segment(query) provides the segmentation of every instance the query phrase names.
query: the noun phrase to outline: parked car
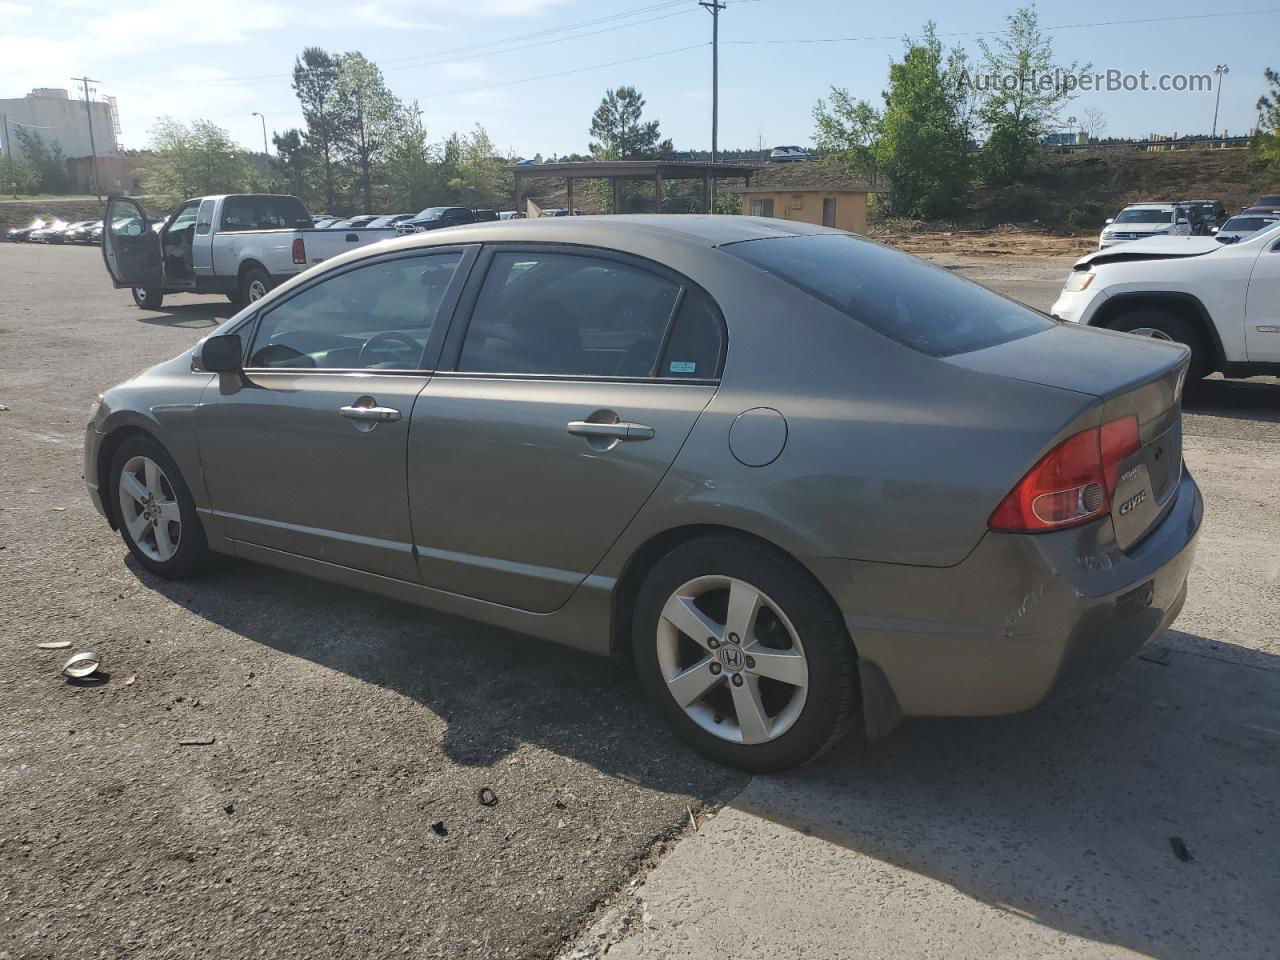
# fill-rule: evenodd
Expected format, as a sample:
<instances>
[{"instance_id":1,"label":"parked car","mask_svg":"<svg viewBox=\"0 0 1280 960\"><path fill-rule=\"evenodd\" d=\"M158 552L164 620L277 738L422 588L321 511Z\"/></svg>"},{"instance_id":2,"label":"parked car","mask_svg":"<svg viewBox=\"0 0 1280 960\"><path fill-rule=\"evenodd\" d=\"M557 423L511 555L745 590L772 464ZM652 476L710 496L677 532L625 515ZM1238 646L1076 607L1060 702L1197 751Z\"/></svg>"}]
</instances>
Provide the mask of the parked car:
<instances>
[{"instance_id":1,"label":"parked car","mask_svg":"<svg viewBox=\"0 0 1280 960\"><path fill-rule=\"evenodd\" d=\"M1265 212L1280 211L1280 194L1273 195L1262 195L1256 198L1254 202L1247 207L1242 209L1242 212Z\"/></svg>"},{"instance_id":2,"label":"parked car","mask_svg":"<svg viewBox=\"0 0 1280 960\"><path fill-rule=\"evenodd\" d=\"M90 239L93 231L101 226L102 220L91 220L74 224L64 233L64 238L67 242L78 243L87 243L94 242Z\"/></svg>"},{"instance_id":3,"label":"parked car","mask_svg":"<svg viewBox=\"0 0 1280 960\"><path fill-rule=\"evenodd\" d=\"M541 211L540 217L547 218L574 216L583 216L582 209L575 208L571 211L567 208L546 208Z\"/></svg>"},{"instance_id":4,"label":"parked car","mask_svg":"<svg viewBox=\"0 0 1280 960\"><path fill-rule=\"evenodd\" d=\"M1126 206L1115 218L1107 220L1099 239L1099 250L1104 249L1115 244L1161 235L1170 236L1190 236L1192 231L1189 211L1184 207L1169 203L1145 203Z\"/></svg>"},{"instance_id":5,"label":"parked car","mask_svg":"<svg viewBox=\"0 0 1280 960\"><path fill-rule=\"evenodd\" d=\"M27 227L15 228L9 229L6 233L6 240L9 242L30 242L30 235L32 231L45 227L46 223L43 219L37 218Z\"/></svg>"},{"instance_id":6,"label":"parked car","mask_svg":"<svg viewBox=\"0 0 1280 960\"><path fill-rule=\"evenodd\" d=\"M27 237L30 242L45 243L50 243L52 235L56 234L60 235L63 230L69 225L61 219L55 219L55 220L39 228L32 230Z\"/></svg>"},{"instance_id":7,"label":"parked car","mask_svg":"<svg viewBox=\"0 0 1280 960\"><path fill-rule=\"evenodd\" d=\"M369 228L377 229L392 228L398 224L413 218L413 214L397 214L393 215L387 215L378 217L366 225Z\"/></svg>"},{"instance_id":8,"label":"parked car","mask_svg":"<svg viewBox=\"0 0 1280 960\"><path fill-rule=\"evenodd\" d=\"M403 232L422 232L476 222L476 214L474 210L463 207L430 207L421 211L408 220L402 222L396 226Z\"/></svg>"},{"instance_id":9,"label":"parked car","mask_svg":"<svg viewBox=\"0 0 1280 960\"><path fill-rule=\"evenodd\" d=\"M1191 234L1202 236L1209 235L1224 223L1228 217L1224 204L1217 200L1189 200L1180 201L1177 205L1189 211L1192 229Z\"/></svg>"},{"instance_id":10,"label":"parked car","mask_svg":"<svg viewBox=\"0 0 1280 960\"><path fill-rule=\"evenodd\" d=\"M195 575L216 552L264 562L633 661L656 710L690 743L720 761L759 771L784 769L820 753L856 724L881 737L906 716L1007 714L1057 697L1114 667L1164 631L1181 610L1204 506L1181 457L1180 390L1190 356L1183 346L1060 323L903 252L817 225L736 216L687 218L656 215L474 225L404 237L319 266L241 312L192 349L106 392L92 410L84 461L89 494L143 568L163 578Z\"/></svg>"},{"instance_id":11,"label":"parked car","mask_svg":"<svg viewBox=\"0 0 1280 960\"><path fill-rule=\"evenodd\" d=\"M769 156L769 162L775 163L794 162L801 162L811 160L811 155L800 146L777 146L772 149Z\"/></svg>"},{"instance_id":12,"label":"parked car","mask_svg":"<svg viewBox=\"0 0 1280 960\"><path fill-rule=\"evenodd\" d=\"M528 215L522 212L512 210L514 211L503 211L499 212L498 217L501 220L524 219Z\"/></svg>"},{"instance_id":13,"label":"parked car","mask_svg":"<svg viewBox=\"0 0 1280 960\"><path fill-rule=\"evenodd\" d=\"M1215 233L1216 239L1222 243L1234 243L1261 230L1268 229L1280 222L1280 211L1273 213L1241 214L1231 218Z\"/></svg>"},{"instance_id":14,"label":"parked car","mask_svg":"<svg viewBox=\"0 0 1280 960\"><path fill-rule=\"evenodd\" d=\"M1171 237L1136 241L1118 250L1095 252L1077 260L1060 296L1051 309L1054 316L1070 323L1141 333L1179 342L1191 349L1190 377L1197 379L1218 370L1227 376L1280 375L1280 223L1227 245L1212 237Z\"/></svg>"},{"instance_id":15,"label":"parked car","mask_svg":"<svg viewBox=\"0 0 1280 960\"><path fill-rule=\"evenodd\" d=\"M101 244L104 231L104 225L102 221L97 221L95 226L91 227L88 232L87 242L97 245Z\"/></svg>"},{"instance_id":16,"label":"parked car","mask_svg":"<svg viewBox=\"0 0 1280 960\"><path fill-rule=\"evenodd\" d=\"M340 218L334 217L326 216L324 217L313 217L313 226L317 229L323 229L332 224L338 222Z\"/></svg>"},{"instance_id":17,"label":"parked car","mask_svg":"<svg viewBox=\"0 0 1280 960\"><path fill-rule=\"evenodd\" d=\"M324 229L359 229L372 225L373 222L378 219L378 215L366 214L335 221L327 225Z\"/></svg>"},{"instance_id":18,"label":"parked car","mask_svg":"<svg viewBox=\"0 0 1280 960\"><path fill-rule=\"evenodd\" d=\"M395 234L390 230L317 230L299 198L285 195L224 195L195 198L182 203L168 219L149 222L139 200L111 196L104 219L108 225L103 244L104 261L116 287L130 287L136 304L143 309L158 309L167 292L223 293L235 302L253 302L277 285L315 263Z\"/></svg>"},{"instance_id":19,"label":"parked car","mask_svg":"<svg viewBox=\"0 0 1280 960\"><path fill-rule=\"evenodd\" d=\"M481 208L474 211L477 222L492 222L500 219L498 212L494 210Z\"/></svg>"}]
</instances>

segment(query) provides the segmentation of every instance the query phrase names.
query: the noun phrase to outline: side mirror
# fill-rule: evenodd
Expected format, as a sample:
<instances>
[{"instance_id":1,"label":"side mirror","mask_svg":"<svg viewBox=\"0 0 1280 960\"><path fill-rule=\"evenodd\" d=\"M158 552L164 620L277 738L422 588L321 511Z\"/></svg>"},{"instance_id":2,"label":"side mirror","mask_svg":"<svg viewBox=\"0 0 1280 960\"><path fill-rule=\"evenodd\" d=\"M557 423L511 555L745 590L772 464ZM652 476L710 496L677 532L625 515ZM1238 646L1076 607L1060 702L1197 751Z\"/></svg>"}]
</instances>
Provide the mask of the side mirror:
<instances>
[{"instance_id":1,"label":"side mirror","mask_svg":"<svg viewBox=\"0 0 1280 960\"><path fill-rule=\"evenodd\" d=\"M1220 228L1217 226L1210 226L1210 234L1217 234Z\"/></svg>"},{"instance_id":2,"label":"side mirror","mask_svg":"<svg viewBox=\"0 0 1280 960\"><path fill-rule=\"evenodd\" d=\"M1114 218L1107 218L1104 223L1104 225L1109 225L1113 223L1114 223Z\"/></svg>"},{"instance_id":3,"label":"side mirror","mask_svg":"<svg viewBox=\"0 0 1280 960\"><path fill-rule=\"evenodd\" d=\"M215 373L229 373L238 372L243 369L243 348L240 336L236 333L209 337L200 347L200 362L206 372Z\"/></svg>"}]
</instances>

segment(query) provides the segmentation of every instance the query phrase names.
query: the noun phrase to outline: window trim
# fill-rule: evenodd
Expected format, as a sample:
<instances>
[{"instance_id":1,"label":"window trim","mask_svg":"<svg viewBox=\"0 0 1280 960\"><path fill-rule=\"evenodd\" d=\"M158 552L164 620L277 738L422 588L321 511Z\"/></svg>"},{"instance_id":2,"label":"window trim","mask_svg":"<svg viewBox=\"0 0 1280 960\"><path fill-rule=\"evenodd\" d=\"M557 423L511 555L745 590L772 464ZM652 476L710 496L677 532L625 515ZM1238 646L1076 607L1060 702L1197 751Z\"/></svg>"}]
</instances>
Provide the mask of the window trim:
<instances>
[{"instance_id":1,"label":"window trim","mask_svg":"<svg viewBox=\"0 0 1280 960\"><path fill-rule=\"evenodd\" d=\"M245 373L282 373L308 375L361 375L431 376L437 372L436 365L461 297L480 251L477 244L455 244L412 248L357 260L335 269L327 270L289 292L288 296L267 304L227 332L235 333L248 332L243 338ZM424 348L417 368L376 369L360 367L354 368L257 367L247 365L260 330L261 319L269 312L323 283L356 270L394 261L422 258L450 254L462 254Z\"/></svg>"},{"instance_id":2,"label":"window trim","mask_svg":"<svg viewBox=\"0 0 1280 960\"><path fill-rule=\"evenodd\" d=\"M594 245L553 242L511 241L484 244L459 303L455 307L449 332L438 360L435 375L466 379L560 381L568 382L715 385L721 381L728 350L728 331L723 311L717 301L700 285L665 264L631 253ZM655 367L653 375L645 377L611 375L462 371L457 369L479 298L497 253L556 254L614 261L658 276L677 285L677 294L661 340L655 363L660 365L688 289L696 290L711 305L720 327L720 347L712 377L660 377Z\"/></svg>"}]
</instances>

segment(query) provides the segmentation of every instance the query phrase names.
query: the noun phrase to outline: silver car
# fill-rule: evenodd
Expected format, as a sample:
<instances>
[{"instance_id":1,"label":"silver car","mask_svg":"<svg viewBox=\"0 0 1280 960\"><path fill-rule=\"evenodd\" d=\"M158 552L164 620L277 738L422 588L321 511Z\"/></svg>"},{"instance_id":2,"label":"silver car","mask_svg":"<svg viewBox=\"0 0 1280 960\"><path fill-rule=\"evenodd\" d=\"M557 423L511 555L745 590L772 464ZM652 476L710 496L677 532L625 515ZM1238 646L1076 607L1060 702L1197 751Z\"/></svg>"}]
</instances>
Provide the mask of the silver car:
<instances>
[{"instance_id":1,"label":"silver car","mask_svg":"<svg viewBox=\"0 0 1280 960\"><path fill-rule=\"evenodd\" d=\"M196 574L216 552L291 569L578 647L632 659L657 712L695 746L717 760L756 771L780 770L815 756L853 727L880 737L908 716L1012 714L1064 694L1121 663L1169 625L1180 611L1204 506L1182 461L1180 398L1189 352L1177 344L1059 323L944 270L854 235L805 224L744 217L654 216L516 220L417 234L343 254L279 286L186 353L104 393L86 430L85 475L92 499L143 567L165 578Z\"/></svg>"}]
</instances>

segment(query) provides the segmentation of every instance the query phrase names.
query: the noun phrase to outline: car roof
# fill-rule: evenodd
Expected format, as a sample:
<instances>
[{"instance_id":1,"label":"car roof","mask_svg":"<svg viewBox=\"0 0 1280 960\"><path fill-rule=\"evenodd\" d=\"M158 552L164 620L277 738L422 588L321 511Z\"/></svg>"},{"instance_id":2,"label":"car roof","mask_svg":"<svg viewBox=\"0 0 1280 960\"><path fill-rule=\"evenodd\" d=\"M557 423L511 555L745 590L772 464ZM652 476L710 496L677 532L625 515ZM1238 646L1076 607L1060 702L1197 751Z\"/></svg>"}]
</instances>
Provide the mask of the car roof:
<instances>
[{"instance_id":1,"label":"car roof","mask_svg":"<svg viewBox=\"0 0 1280 960\"><path fill-rule=\"evenodd\" d=\"M1144 209L1167 210L1171 210L1180 204L1168 203L1137 203L1126 205L1123 209L1127 210L1132 209Z\"/></svg>"}]
</instances>

